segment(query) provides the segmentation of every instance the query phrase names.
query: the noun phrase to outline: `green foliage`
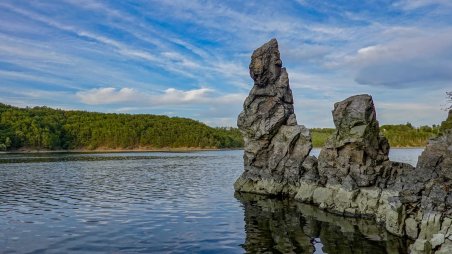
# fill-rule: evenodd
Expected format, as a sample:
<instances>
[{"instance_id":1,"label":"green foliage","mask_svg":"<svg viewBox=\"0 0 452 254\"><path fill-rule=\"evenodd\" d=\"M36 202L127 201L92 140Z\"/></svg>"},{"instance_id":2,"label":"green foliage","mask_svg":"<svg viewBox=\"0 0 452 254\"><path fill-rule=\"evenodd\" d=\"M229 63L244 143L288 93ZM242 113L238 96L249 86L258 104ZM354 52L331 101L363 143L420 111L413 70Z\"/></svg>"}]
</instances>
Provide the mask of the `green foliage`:
<instances>
[{"instance_id":1,"label":"green foliage","mask_svg":"<svg viewBox=\"0 0 452 254\"><path fill-rule=\"evenodd\" d=\"M143 114L138 115L120 114L111 114L77 111L68 111L53 109L47 107L19 108L0 104L0 149L16 149L20 148L47 149L51 150L58 149L125 149L148 148L235 148L244 146L240 132L235 128L213 128L197 121L185 118L172 117Z\"/></svg>"},{"instance_id":2,"label":"green foliage","mask_svg":"<svg viewBox=\"0 0 452 254\"><path fill-rule=\"evenodd\" d=\"M311 131L313 146L314 147L322 147L325 143L328 138L334 133L335 129L331 128L312 128Z\"/></svg>"},{"instance_id":3,"label":"green foliage","mask_svg":"<svg viewBox=\"0 0 452 254\"><path fill-rule=\"evenodd\" d=\"M444 121L441 123L440 130L443 132L448 129L452 129L452 109L450 110L449 111L448 118ZM451 93L451 97L452 99L452 95Z\"/></svg>"},{"instance_id":4,"label":"green foliage","mask_svg":"<svg viewBox=\"0 0 452 254\"><path fill-rule=\"evenodd\" d=\"M391 147L420 147L425 146L430 138L437 136L440 132L439 127L435 125L431 127L429 126L422 126L418 128L413 127L410 123L403 125L384 125L380 127L381 133L387 138L389 142Z\"/></svg>"},{"instance_id":5,"label":"green foliage","mask_svg":"<svg viewBox=\"0 0 452 254\"><path fill-rule=\"evenodd\" d=\"M449 123L450 127L448 128L452 128L452 117L449 116L450 122L443 122L442 127L436 125L430 126L420 126L419 128L413 127L411 123L400 125L384 125L380 127L380 133L384 135L388 140L391 147L421 147L426 145L429 139L436 136L440 134L442 128L446 128ZM311 131L313 143L313 147L322 147L329 136L333 134L334 130L333 128L312 128Z\"/></svg>"},{"instance_id":6,"label":"green foliage","mask_svg":"<svg viewBox=\"0 0 452 254\"><path fill-rule=\"evenodd\" d=\"M181 148L236 148L243 147L243 140L240 131L236 128L213 128L194 120L182 118L143 114L136 115L122 114L112 114L77 111L68 111L53 109L47 107L19 108L0 103L0 151L11 150L22 148L43 149L53 150L58 149L126 149ZM452 113L449 113L449 118L440 125L414 127L409 123L402 125L384 125L380 127L381 133L388 138L391 147L416 147L425 146L429 138L433 137L448 129L452 129ZM334 132L334 128L312 128L311 133L314 147L322 147L326 141Z\"/></svg>"}]
</instances>

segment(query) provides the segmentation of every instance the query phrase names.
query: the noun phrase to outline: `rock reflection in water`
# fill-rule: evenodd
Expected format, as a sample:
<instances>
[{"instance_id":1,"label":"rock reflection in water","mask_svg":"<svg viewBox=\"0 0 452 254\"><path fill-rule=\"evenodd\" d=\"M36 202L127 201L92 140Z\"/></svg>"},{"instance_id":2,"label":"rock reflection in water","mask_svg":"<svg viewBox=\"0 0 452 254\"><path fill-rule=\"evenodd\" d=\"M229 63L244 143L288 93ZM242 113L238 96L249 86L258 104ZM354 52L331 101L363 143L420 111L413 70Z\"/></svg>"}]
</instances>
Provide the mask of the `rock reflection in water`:
<instances>
[{"instance_id":1,"label":"rock reflection in water","mask_svg":"<svg viewBox=\"0 0 452 254\"><path fill-rule=\"evenodd\" d=\"M325 212L316 207L288 200L281 200L253 194L236 193L235 197L244 205L246 238L243 247L247 253L326 253L330 254L371 253L407 253L406 240L397 237L386 232L386 230L371 220L354 218L347 218Z\"/></svg>"}]
</instances>

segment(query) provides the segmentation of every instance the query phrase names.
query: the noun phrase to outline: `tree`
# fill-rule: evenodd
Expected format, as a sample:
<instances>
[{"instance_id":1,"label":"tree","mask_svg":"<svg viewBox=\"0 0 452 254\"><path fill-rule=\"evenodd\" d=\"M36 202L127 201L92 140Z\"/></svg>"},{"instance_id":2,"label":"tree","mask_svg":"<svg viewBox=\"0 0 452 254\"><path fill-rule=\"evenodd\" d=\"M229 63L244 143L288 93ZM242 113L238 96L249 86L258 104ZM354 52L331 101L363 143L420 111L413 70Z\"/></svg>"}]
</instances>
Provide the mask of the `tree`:
<instances>
[{"instance_id":1,"label":"tree","mask_svg":"<svg viewBox=\"0 0 452 254\"><path fill-rule=\"evenodd\" d=\"M10 147L12 143L10 138L8 137L6 137L5 142L6 149L7 148L9 148Z\"/></svg>"},{"instance_id":2,"label":"tree","mask_svg":"<svg viewBox=\"0 0 452 254\"><path fill-rule=\"evenodd\" d=\"M451 104L448 106L447 106L446 110L452 110L452 91L448 91L450 92L446 92L446 94L447 102Z\"/></svg>"}]
</instances>

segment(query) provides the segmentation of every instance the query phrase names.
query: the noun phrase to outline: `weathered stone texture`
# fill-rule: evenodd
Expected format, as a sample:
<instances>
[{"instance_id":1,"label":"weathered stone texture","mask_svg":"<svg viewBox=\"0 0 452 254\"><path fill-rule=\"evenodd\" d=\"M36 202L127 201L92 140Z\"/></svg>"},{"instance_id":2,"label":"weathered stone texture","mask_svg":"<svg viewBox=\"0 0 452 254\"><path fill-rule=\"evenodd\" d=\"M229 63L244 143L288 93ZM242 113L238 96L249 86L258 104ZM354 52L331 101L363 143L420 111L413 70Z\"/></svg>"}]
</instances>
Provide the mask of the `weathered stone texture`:
<instances>
[{"instance_id":1,"label":"weathered stone texture","mask_svg":"<svg viewBox=\"0 0 452 254\"><path fill-rule=\"evenodd\" d=\"M336 129L335 133L329 138L319 156L319 171L320 175L326 178L328 184L341 184L350 190L360 187L364 187L375 186L380 176L384 176L384 173L391 170L391 163L383 163L388 161L389 145L387 139L379 134L379 125L376 119L376 113L372 98L370 95L356 95L335 104L333 112L333 118Z\"/></svg>"},{"instance_id":2,"label":"weathered stone texture","mask_svg":"<svg viewBox=\"0 0 452 254\"><path fill-rule=\"evenodd\" d=\"M297 125L296 117L294 113L292 92L289 86L288 74L282 64L276 38L272 40L255 50L251 58L250 75L254 81L254 85L249 95L244 102L243 110L239 115L237 124L244 137L245 146L244 161L245 171L234 185L237 191L259 193L271 195L293 194L293 186L298 184L304 168L302 164L312 148L310 133L308 129L301 125Z\"/></svg>"},{"instance_id":3,"label":"weathered stone texture","mask_svg":"<svg viewBox=\"0 0 452 254\"><path fill-rule=\"evenodd\" d=\"M420 157L416 168L404 163L390 161L388 157L390 147L386 138L380 134L374 104L371 96L366 94L353 96L335 104L332 113L336 130L323 147L318 158L308 155L312 147L310 131L302 125L298 125L294 112L293 99L286 70L282 65L277 41L273 39L253 52L251 59L250 75L254 81L254 85L245 101L237 123L244 137L244 172L234 184L236 191L270 195L289 196L301 202L314 204L325 210L339 214L358 217L371 217L383 224L390 233L410 238L416 241L410 247L411 253L452 253L452 130L448 130L447 120L442 126L443 135L431 140ZM450 110L448 121L452 119Z\"/></svg>"},{"instance_id":4,"label":"weathered stone texture","mask_svg":"<svg viewBox=\"0 0 452 254\"><path fill-rule=\"evenodd\" d=\"M405 225L407 237L408 236L416 240L411 249L411 253L426 253L430 252L443 253L450 253L452 249L452 194L450 190L452 189L452 131L448 130L440 136L430 140L426 148L418 159L418 163L415 170L410 174L403 174L398 184L401 190L400 195L400 199L404 206L411 211L410 214L414 219L410 223ZM415 225L419 230L419 235L411 234L410 231ZM421 250L424 244L429 247L425 250Z\"/></svg>"}]
</instances>

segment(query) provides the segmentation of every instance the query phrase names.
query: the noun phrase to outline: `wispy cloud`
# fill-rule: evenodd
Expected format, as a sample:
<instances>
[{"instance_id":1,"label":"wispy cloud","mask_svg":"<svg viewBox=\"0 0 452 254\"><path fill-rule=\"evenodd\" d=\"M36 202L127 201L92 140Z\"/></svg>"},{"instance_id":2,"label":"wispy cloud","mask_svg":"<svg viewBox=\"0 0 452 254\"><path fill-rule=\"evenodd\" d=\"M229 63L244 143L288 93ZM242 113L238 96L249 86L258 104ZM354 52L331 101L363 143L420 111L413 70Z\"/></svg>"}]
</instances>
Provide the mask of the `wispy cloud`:
<instances>
[{"instance_id":1,"label":"wispy cloud","mask_svg":"<svg viewBox=\"0 0 452 254\"><path fill-rule=\"evenodd\" d=\"M283 2L262 1L149 1L145 2L84 0L44 1L20 2L7 0L0 2L0 66L1 101L19 105L40 103L48 105L99 111L164 114L168 112L177 115L195 118L213 125L233 124L252 82L249 77L248 66L252 50L273 37L278 38L283 62L288 70L295 99L298 119L307 126L332 126L331 109L334 102L357 93L373 93L382 122L396 122L400 120L423 124L438 123L443 117L437 102L452 83L452 36L452 21L449 13L452 6L448 0L403 0L391 2L359 1L343 3L332 1L296 0ZM409 112L413 110L426 111L424 120ZM390 111L390 107L397 108L397 114Z\"/></svg>"},{"instance_id":2,"label":"wispy cloud","mask_svg":"<svg viewBox=\"0 0 452 254\"><path fill-rule=\"evenodd\" d=\"M103 88L99 88L91 89L87 91L80 91L76 93L76 96L84 103L92 105L101 104L111 104L116 103L133 101L134 99L140 99L136 97L141 97L134 89L130 88L124 88L118 89L111 87L107 87Z\"/></svg>"},{"instance_id":3,"label":"wispy cloud","mask_svg":"<svg viewBox=\"0 0 452 254\"><path fill-rule=\"evenodd\" d=\"M92 105L105 104L115 104L117 103L133 105L150 106L181 105L185 105L189 104L196 105L210 104L214 103L218 105L232 103L232 104L236 103L237 104L244 100L246 94L227 94L223 95L219 94L212 89L207 88L203 88L188 90L180 90L173 88L169 88L161 92L148 92L138 91L135 89L126 87L122 88L106 87L85 90L76 92L76 97L80 99L81 102Z\"/></svg>"},{"instance_id":4,"label":"wispy cloud","mask_svg":"<svg viewBox=\"0 0 452 254\"><path fill-rule=\"evenodd\" d=\"M401 88L424 87L428 84L431 89L432 86L449 87L452 80L452 29L445 29L432 32L422 32L415 36L410 36L407 38L398 38L386 43L374 45L362 48L357 51L356 55L350 56L346 61L357 71L355 79L357 83L362 84L389 86L395 88Z\"/></svg>"},{"instance_id":5,"label":"wispy cloud","mask_svg":"<svg viewBox=\"0 0 452 254\"><path fill-rule=\"evenodd\" d=\"M444 8L442 7L447 7L452 8L452 2L448 0L404 0L394 3L394 6L401 8L405 10L411 10L430 6L439 7Z\"/></svg>"}]
</instances>

